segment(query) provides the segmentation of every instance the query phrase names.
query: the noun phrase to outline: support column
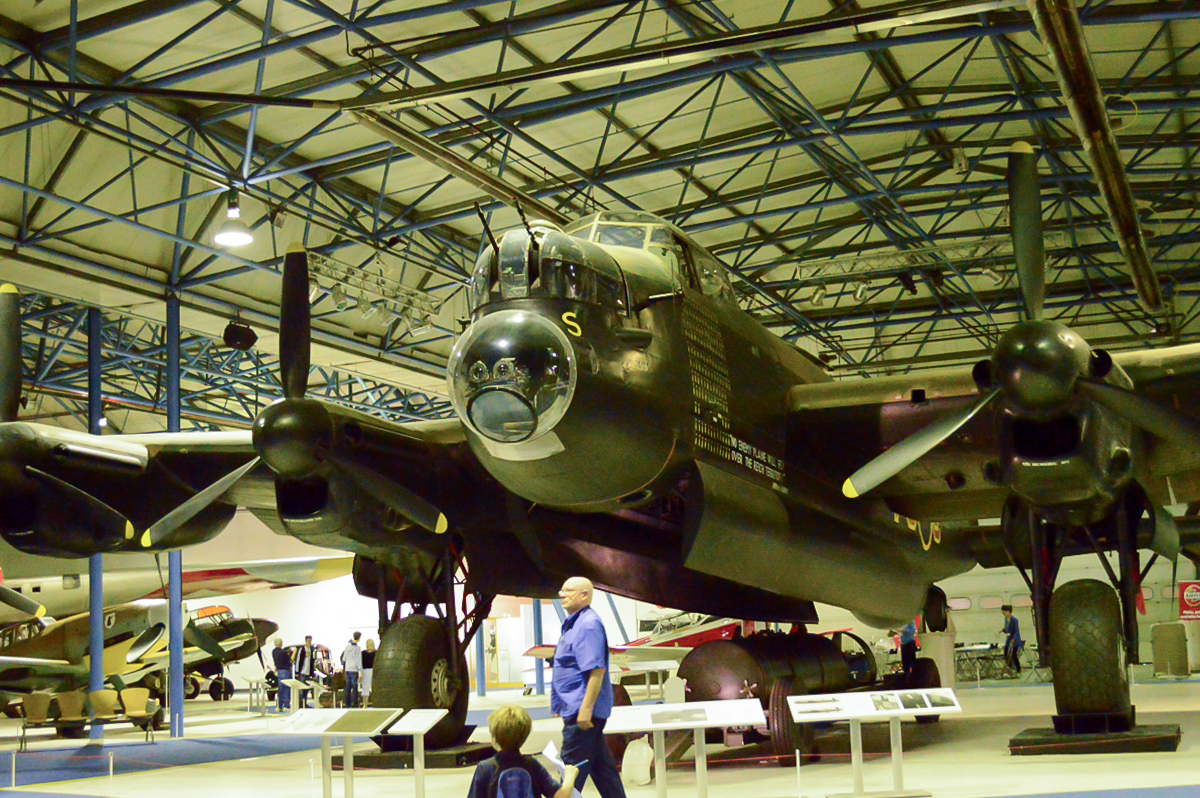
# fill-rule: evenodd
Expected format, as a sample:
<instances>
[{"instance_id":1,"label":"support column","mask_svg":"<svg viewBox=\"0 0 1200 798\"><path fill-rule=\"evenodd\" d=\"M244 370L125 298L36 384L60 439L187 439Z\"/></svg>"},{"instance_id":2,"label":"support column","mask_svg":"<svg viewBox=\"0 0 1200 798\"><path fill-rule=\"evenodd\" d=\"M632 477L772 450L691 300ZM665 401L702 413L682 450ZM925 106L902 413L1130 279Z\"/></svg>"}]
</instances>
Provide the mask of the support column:
<instances>
[{"instance_id":1,"label":"support column","mask_svg":"<svg viewBox=\"0 0 1200 798\"><path fill-rule=\"evenodd\" d=\"M89 654L90 658L89 691L103 690L105 679L103 668L103 572L102 555L96 554L89 557ZM102 316L99 308L88 308L88 417L89 433L99 435L103 431L100 422L103 417L101 375L102 353ZM103 725L91 724L90 729L90 739L103 740Z\"/></svg>"},{"instance_id":2,"label":"support column","mask_svg":"<svg viewBox=\"0 0 1200 798\"><path fill-rule=\"evenodd\" d=\"M541 646L543 642L542 605L541 600L536 598L532 600L533 624L533 640L534 646ZM544 675L544 660L535 657L535 693L543 696L545 692Z\"/></svg>"},{"instance_id":3,"label":"support column","mask_svg":"<svg viewBox=\"0 0 1200 798\"><path fill-rule=\"evenodd\" d=\"M481 697L486 696L486 620L480 624L475 636L476 664L477 683L476 686L476 694Z\"/></svg>"},{"instance_id":4,"label":"support column","mask_svg":"<svg viewBox=\"0 0 1200 798\"><path fill-rule=\"evenodd\" d=\"M182 737L184 733L183 709L184 695L182 592L182 551L174 550L168 553L169 650L168 655L168 697L170 716L170 737ZM167 360L166 381L168 432L180 432L180 308L178 296L171 292L167 297L166 314Z\"/></svg>"}]
</instances>

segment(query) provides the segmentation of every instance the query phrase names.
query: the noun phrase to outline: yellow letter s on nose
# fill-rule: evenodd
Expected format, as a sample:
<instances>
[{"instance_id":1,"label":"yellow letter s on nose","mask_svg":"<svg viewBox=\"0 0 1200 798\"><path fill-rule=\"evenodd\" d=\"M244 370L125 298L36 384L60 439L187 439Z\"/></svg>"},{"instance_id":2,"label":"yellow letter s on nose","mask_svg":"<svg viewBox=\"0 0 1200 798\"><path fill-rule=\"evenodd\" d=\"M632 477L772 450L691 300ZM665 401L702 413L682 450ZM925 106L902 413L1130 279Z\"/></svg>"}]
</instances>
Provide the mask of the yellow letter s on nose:
<instances>
[{"instance_id":1,"label":"yellow letter s on nose","mask_svg":"<svg viewBox=\"0 0 1200 798\"><path fill-rule=\"evenodd\" d=\"M576 319L576 313L573 311L562 314L562 321L570 333L576 337L582 337L582 330Z\"/></svg>"}]
</instances>

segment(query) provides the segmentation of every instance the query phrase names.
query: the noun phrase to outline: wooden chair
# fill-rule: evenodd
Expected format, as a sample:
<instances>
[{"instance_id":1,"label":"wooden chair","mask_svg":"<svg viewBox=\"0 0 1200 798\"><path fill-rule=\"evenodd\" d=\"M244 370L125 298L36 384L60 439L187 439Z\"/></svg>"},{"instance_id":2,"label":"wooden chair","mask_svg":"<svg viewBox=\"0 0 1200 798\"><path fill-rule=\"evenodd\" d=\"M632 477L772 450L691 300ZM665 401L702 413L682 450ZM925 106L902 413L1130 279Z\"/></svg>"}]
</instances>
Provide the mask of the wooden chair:
<instances>
[{"instance_id":1,"label":"wooden chair","mask_svg":"<svg viewBox=\"0 0 1200 798\"><path fill-rule=\"evenodd\" d=\"M119 695L117 691L112 689L100 689L88 694L92 709L94 721L100 723L113 721L119 717L118 704Z\"/></svg>"},{"instance_id":2,"label":"wooden chair","mask_svg":"<svg viewBox=\"0 0 1200 798\"><path fill-rule=\"evenodd\" d=\"M141 687L123 689L119 695L126 718L145 732L147 741L154 741L154 720L159 708L158 702L151 699L149 689Z\"/></svg>"},{"instance_id":3,"label":"wooden chair","mask_svg":"<svg viewBox=\"0 0 1200 798\"><path fill-rule=\"evenodd\" d=\"M65 730L80 730L88 723L89 719L85 713L86 695L81 691L58 693L55 697L59 707L59 715L55 723L62 734L66 735Z\"/></svg>"},{"instance_id":4,"label":"wooden chair","mask_svg":"<svg viewBox=\"0 0 1200 798\"><path fill-rule=\"evenodd\" d=\"M54 696L49 693L33 693L22 697L22 705L24 718L21 727L19 745L19 751L27 751L27 729L50 725L54 723L49 717L49 710Z\"/></svg>"}]
</instances>

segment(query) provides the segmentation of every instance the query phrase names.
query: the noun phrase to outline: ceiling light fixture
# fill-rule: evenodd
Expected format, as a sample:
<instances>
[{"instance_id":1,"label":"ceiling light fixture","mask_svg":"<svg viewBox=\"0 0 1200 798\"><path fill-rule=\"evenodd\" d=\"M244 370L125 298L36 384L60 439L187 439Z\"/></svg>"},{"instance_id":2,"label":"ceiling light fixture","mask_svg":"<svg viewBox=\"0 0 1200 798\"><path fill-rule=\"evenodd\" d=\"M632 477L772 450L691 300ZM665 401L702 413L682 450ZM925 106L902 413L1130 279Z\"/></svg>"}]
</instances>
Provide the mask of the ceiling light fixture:
<instances>
[{"instance_id":1,"label":"ceiling light fixture","mask_svg":"<svg viewBox=\"0 0 1200 798\"><path fill-rule=\"evenodd\" d=\"M811 295L809 300L811 304L819 306L823 304L827 292L825 286L818 286Z\"/></svg>"},{"instance_id":2,"label":"ceiling light fixture","mask_svg":"<svg viewBox=\"0 0 1200 798\"><path fill-rule=\"evenodd\" d=\"M1004 279L999 273L990 267L985 267L981 270L981 274L988 279L995 285L1000 285Z\"/></svg>"},{"instance_id":3,"label":"ceiling light fixture","mask_svg":"<svg viewBox=\"0 0 1200 798\"><path fill-rule=\"evenodd\" d=\"M214 242L219 246L230 247L239 247L252 243L254 239L249 227L241 220L238 193L232 188L227 195L227 219L221 223L213 237Z\"/></svg>"},{"instance_id":4,"label":"ceiling light fixture","mask_svg":"<svg viewBox=\"0 0 1200 798\"><path fill-rule=\"evenodd\" d=\"M344 287L340 284L335 284L331 291L331 298L337 310L342 311L346 310L349 305L349 300Z\"/></svg>"},{"instance_id":5,"label":"ceiling light fixture","mask_svg":"<svg viewBox=\"0 0 1200 798\"><path fill-rule=\"evenodd\" d=\"M854 290L853 296L856 301L861 303L865 300L867 291L867 283L858 283Z\"/></svg>"},{"instance_id":6,"label":"ceiling light fixture","mask_svg":"<svg viewBox=\"0 0 1200 798\"><path fill-rule=\"evenodd\" d=\"M365 292L359 294L357 302L357 308L361 314L363 319L369 318L375 313L376 309L375 305L369 300Z\"/></svg>"},{"instance_id":7,"label":"ceiling light fixture","mask_svg":"<svg viewBox=\"0 0 1200 798\"><path fill-rule=\"evenodd\" d=\"M900 283L907 292L913 295L917 295L917 288L913 276L907 272L902 272L898 277Z\"/></svg>"}]
</instances>

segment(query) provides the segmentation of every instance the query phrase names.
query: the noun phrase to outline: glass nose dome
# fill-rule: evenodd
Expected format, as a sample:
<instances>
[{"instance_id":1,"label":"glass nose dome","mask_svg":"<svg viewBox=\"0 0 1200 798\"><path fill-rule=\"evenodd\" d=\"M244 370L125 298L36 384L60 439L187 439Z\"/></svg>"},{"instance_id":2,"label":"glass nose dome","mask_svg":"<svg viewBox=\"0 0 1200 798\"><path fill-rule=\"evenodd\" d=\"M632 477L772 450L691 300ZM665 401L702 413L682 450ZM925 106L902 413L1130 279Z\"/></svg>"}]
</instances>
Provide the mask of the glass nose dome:
<instances>
[{"instance_id":1,"label":"glass nose dome","mask_svg":"<svg viewBox=\"0 0 1200 798\"><path fill-rule=\"evenodd\" d=\"M548 432L560 421L570 404L576 384L576 367L572 347L564 332L545 318L525 311L507 310L487 315L472 324L456 344L450 357L447 379L451 401L460 418L477 434L502 443L514 443L536 439Z\"/></svg>"}]
</instances>

